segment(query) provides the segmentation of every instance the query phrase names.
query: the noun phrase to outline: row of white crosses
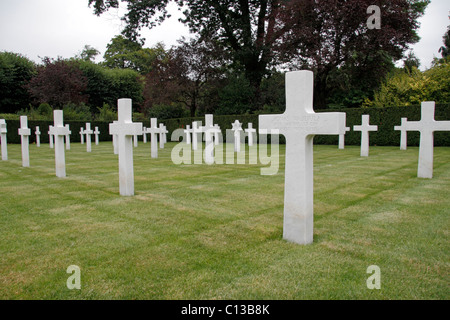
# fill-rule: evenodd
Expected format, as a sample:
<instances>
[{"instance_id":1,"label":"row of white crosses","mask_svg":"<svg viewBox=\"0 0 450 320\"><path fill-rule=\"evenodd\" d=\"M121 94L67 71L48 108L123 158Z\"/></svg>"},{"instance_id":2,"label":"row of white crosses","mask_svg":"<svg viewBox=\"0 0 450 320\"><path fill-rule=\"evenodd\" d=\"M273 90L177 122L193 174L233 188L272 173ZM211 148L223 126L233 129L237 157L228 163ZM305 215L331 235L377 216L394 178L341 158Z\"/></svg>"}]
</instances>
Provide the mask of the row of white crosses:
<instances>
[{"instance_id":1,"label":"row of white crosses","mask_svg":"<svg viewBox=\"0 0 450 320\"><path fill-rule=\"evenodd\" d=\"M91 124L90 123L86 123L86 129L85 129L81 127L80 132L79 131L81 144L85 144L84 136L86 136L86 148L87 152L92 152L91 141L91 135L94 135L95 139L95 144L98 145L99 143L99 136L100 132L97 126L96 126L94 132L91 128Z\"/></svg>"}]
</instances>

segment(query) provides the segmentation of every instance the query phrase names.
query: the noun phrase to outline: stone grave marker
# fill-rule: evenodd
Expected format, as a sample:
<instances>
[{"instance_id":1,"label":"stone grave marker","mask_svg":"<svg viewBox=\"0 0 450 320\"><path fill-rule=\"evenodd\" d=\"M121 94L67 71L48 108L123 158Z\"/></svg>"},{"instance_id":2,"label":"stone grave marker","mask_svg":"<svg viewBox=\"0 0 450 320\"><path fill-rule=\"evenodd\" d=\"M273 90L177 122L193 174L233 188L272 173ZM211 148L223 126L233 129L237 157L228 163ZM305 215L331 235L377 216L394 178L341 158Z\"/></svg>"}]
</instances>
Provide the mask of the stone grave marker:
<instances>
[{"instance_id":1,"label":"stone grave marker","mask_svg":"<svg viewBox=\"0 0 450 320\"><path fill-rule=\"evenodd\" d=\"M90 123L86 123L86 130L85 128L84 133L86 136L86 148L87 152L91 152L91 135L93 134L93 130L91 129L91 125Z\"/></svg>"},{"instance_id":2,"label":"stone grave marker","mask_svg":"<svg viewBox=\"0 0 450 320\"><path fill-rule=\"evenodd\" d=\"M95 141L95 145L99 145L99 136L100 132L98 128L98 126L96 126L94 132Z\"/></svg>"},{"instance_id":3,"label":"stone grave marker","mask_svg":"<svg viewBox=\"0 0 450 320\"><path fill-rule=\"evenodd\" d=\"M241 123L237 120L236 119L234 123L232 123L232 130L234 133L234 151L236 152L240 152L241 150L241 132L243 132L242 127L242 123Z\"/></svg>"},{"instance_id":4,"label":"stone grave marker","mask_svg":"<svg viewBox=\"0 0 450 320\"><path fill-rule=\"evenodd\" d=\"M134 184L133 151L132 137L136 134L142 134L142 123L132 123L132 99L118 99L118 121L109 124L109 131L110 135L117 135L117 139L119 167L119 178L120 194L123 196L130 196L134 195Z\"/></svg>"},{"instance_id":5,"label":"stone grave marker","mask_svg":"<svg viewBox=\"0 0 450 320\"><path fill-rule=\"evenodd\" d=\"M7 145L7 125L5 120L4 119L0 119L0 130L1 146L1 150L2 160L4 161L8 160Z\"/></svg>"},{"instance_id":6,"label":"stone grave marker","mask_svg":"<svg viewBox=\"0 0 450 320\"><path fill-rule=\"evenodd\" d=\"M29 150L29 136L31 135L31 131L28 127L28 125L27 116L20 116L20 128L18 129L18 133L21 137L22 160L22 166L25 167L29 167L30 165Z\"/></svg>"},{"instance_id":7,"label":"stone grave marker","mask_svg":"<svg viewBox=\"0 0 450 320\"><path fill-rule=\"evenodd\" d=\"M50 130L52 135L53 135L55 140L54 144L55 154L55 166L56 176L61 178L66 177L65 160L65 152L64 141L69 131L67 126L64 126L63 117L63 110L54 110L54 124Z\"/></svg>"},{"instance_id":8,"label":"stone grave marker","mask_svg":"<svg viewBox=\"0 0 450 320\"><path fill-rule=\"evenodd\" d=\"M370 125L369 122L370 122L369 115L362 115L362 124L360 125L354 125L353 128L354 131L361 131L361 145L360 156L367 157L368 157L369 153L369 132L372 131L377 131L379 126L375 125Z\"/></svg>"},{"instance_id":9,"label":"stone grave marker","mask_svg":"<svg viewBox=\"0 0 450 320\"><path fill-rule=\"evenodd\" d=\"M35 132L36 140L36 146L39 147L40 147L40 136L41 134L39 126L36 126Z\"/></svg>"},{"instance_id":10,"label":"stone grave marker","mask_svg":"<svg viewBox=\"0 0 450 320\"><path fill-rule=\"evenodd\" d=\"M345 129L345 113L315 113L313 109L313 90L314 80L312 71L297 71L286 73L286 111L279 115L259 115L259 131L266 130L275 130L286 137L284 214L283 239L300 244L308 244L313 242L313 138L315 134L336 135L343 133Z\"/></svg>"},{"instance_id":11,"label":"stone grave marker","mask_svg":"<svg viewBox=\"0 0 450 320\"><path fill-rule=\"evenodd\" d=\"M70 136L72 132L71 132L69 124L66 124L65 126L67 129L67 134L65 136L66 146L66 150L70 150Z\"/></svg>"},{"instance_id":12,"label":"stone grave marker","mask_svg":"<svg viewBox=\"0 0 450 320\"><path fill-rule=\"evenodd\" d=\"M344 149L345 145L345 133L343 134L339 134L339 138L338 147L340 149ZM345 132L350 131L350 127L345 127Z\"/></svg>"},{"instance_id":13,"label":"stone grave marker","mask_svg":"<svg viewBox=\"0 0 450 320\"><path fill-rule=\"evenodd\" d=\"M401 125L399 126L394 126L394 130L399 131L400 131L400 150L407 150L407 129L406 131L407 118L403 117L402 119L401 117Z\"/></svg>"},{"instance_id":14,"label":"stone grave marker","mask_svg":"<svg viewBox=\"0 0 450 320\"><path fill-rule=\"evenodd\" d=\"M438 121L434 120L435 108L435 102L433 101L421 102L421 121L408 121L405 123L406 131L419 131L420 133L419 155L417 176L420 178L432 178L433 174L434 143L434 131L450 131L450 121Z\"/></svg>"}]
</instances>

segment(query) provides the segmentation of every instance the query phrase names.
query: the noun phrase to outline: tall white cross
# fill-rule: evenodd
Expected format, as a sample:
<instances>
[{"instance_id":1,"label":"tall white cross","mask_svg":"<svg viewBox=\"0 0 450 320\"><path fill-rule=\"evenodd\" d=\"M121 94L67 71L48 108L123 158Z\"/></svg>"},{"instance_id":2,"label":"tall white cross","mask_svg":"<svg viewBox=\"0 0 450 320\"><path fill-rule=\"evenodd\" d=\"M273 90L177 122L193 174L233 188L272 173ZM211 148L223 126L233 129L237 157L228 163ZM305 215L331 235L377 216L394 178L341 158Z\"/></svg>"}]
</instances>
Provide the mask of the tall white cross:
<instances>
[{"instance_id":1,"label":"tall white cross","mask_svg":"<svg viewBox=\"0 0 450 320\"><path fill-rule=\"evenodd\" d=\"M41 133L39 127L40 126L36 126L35 134L36 138L36 146L39 147L40 147L40 137Z\"/></svg>"},{"instance_id":2,"label":"tall white cross","mask_svg":"<svg viewBox=\"0 0 450 320\"><path fill-rule=\"evenodd\" d=\"M118 99L118 121L109 124L109 131L110 135L117 135L117 139L119 164L119 178L120 194L124 196L130 196L134 195L133 149L132 138L135 134L142 134L142 123L132 123L132 99Z\"/></svg>"},{"instance_id":3,"label":"tall white cross","mask_svg":"<svg viewBox=\"0 0 450 320\"><path fill-rule=\"evenodd\" d=\"M435 108L435 102L433 101L421 102L421 121L408 121L405 125L407 131L420 131L419 157L418 162L418 172L417 176L420 178L432 178L433 174L433 164L434 142L434 131L450 131L450 121L438 121L434 120Z\"/></svg>"},{"instance_id":4,"label":"tall white cross","mask_svg":"<svg viewBox=\"0 0 450 320\"><path fill-rule=\"evenodd\" d=\"M244 130L247 133L248 137L248 146L253 146L254 139L254 135L256 138L256 128L255 130L252 126L252 123L248 123L248 128Z\"/></svg>"},{"instance_id":5,"label":"tall white cross","mask_svg":"<svg viewBox=\"0 0 450 320\"><path fill-rule=\"evenodd\" d=\"M379 126L375 125L370 125L369 122L369 115L362 115L362 124L360 125L354 125L353 128L354 131L361 131L361 145L360 156L368 157L369 153L369 132L372 131L377 131Z\"/></svg>"},{"instance_id":6,"label":"tall white cross","mask_svg":"<svg viewBox=\"0 0 450 320\"><path fill-rule=\"evenodd\" d=\"M100 132L98 128L98 126L96 126L94 132L95 140L95 144L98 145L99 143L99 136Z\"/></svg>"},{"instance_id":7,"label":"tall white cross","mask_svg":"<svg viewBox=\"0 0 450 320\"><path fill-rule=\"evenodd\" d=\"M157 122L157 118L151 118L150 121L151 125L150 128L147 128L147 133L150 133L151 145L151 158L158 158L158 139L157 137L160 132L160 130L158 127Z\"/></svg>"},{"instance_id":8,"label":"tall white cross","mask_svg":"<svg viewBox=\"0 0 450 320\"><path fill-rule=\"evenodd\" d=\"M232 125L232 131L234 131L234 151L236 152L240 152L241 142L241 132L243 131L242 128L242 123L239 122L239 120L235 120L234 124L233 122Z\"/></svg>"},{"instance_id":9,"label":"tall white cross","mask_svg":"<svg viewBox=\"0 0 450 320\"><path fill-rule=\"evenodd\" d=\"M29 136L31 135L31 131L28 127L27 116L20 116L20 126L21 126L18 131L18 133L21 137L22 160L22 166L25 167L29 167L30 165L29 152Z\"/></svg>"},{"instance_id":10,"label":"tall white cross","mask_svg":"<svg viewBox=\"0 0 450 320\"><path fill-rule=\"evenodd\" d=\"M394 126L394 130L400 131L400 150L407 150L407 129L406 131L407 118L401 118L401 125L399 126Z\"/></svg>"},{"instance_id":11,"label":"tall white cross","mask_svg":"<svg viewBox=\"0 0 450 320\"><path fill-rule=\"evenodd\" d=\"M51 133L54 137L55 141L54 143L55 155L55 166L56 176L61 178L66 176L65 161L65 157L64 140L68 133L68 127L64 126L63 119L63 110L54 110L54 126L50 129Z\"/></svg>"},{"instance_id":12,"label":"tall white cross","mask_svg":"<svg viewBox=\"0 0 450 320\"><path fill-rule=\"evenodd\" d=\"M53 137L51 133L53 126L50 125L49 128L48 132L49 142L49 146L52 150L54 147L54 142Z\"/></svg>"},{"instance_id":13,"label":"tall white cross","mask_svg":"<svg viewBox=\"0 0 450 320\"><path fill-rule=\"evenodd\" d=\"M93 130L91 129L91 125L90 123L86 123L86 130L85 128L84 132L86 136L86 148L87 152L91 152L91 135L93 134Z\"/></svg>"},{"instance_id":14,"label":"tall white cross","mask_svg":"<svg viewBox=\"0 0 450 320\"><path fill-rule=\"evenodd\" d=\"M339 149L344 149L345 143L345 133L343 134L339 134L338 150ZM345 132L350 131L350 128L349 127L345 127Z\"/></svg>"},{"instance_id":15,"label":"tall white cross","mask_svg":"<svg viewBox=\"0 0 450 320\"><path fill-rule=\"evenodd\" d=\"M69 124L66 124L65 126L67 129L67 133L65 137L66 145L66 150L70 150L70 137L71 133L72 133L70 129Z\"/></svg>"},{"instance_id":16,"label":"tall white cross","mask_svg":"<svg viewBox=\"0 0 450 320\"><path fill-rule=\"evenodd\" d=\"M80 138L81 144L84 144L84 129L82 126L80 129L79 135L80 133Z\"/></svg>"},{"instance_id":17,"label":"tall white cross","mask_svg":"<svg viewBox=\"0 0 450 320\"><path fill-rule=\"evenodd\" d=\"M190 129L190 125L186 125L186 129L184 131L186 139L186 144L191 144L191 137L192 129Z\"/></svg>"},{"instance_id":18,"label":"tall white cross","mask_svg":"<svg viewBox=\"0 0 450 320\"><path fill-rule=\"evenodd\" d=\"M286 72L286 111L280 115L259 115L259 131L266 130L277 130L286 137L285 175L284 219L283 234L284 239L300 244L308 244L313 242L313 138L315 134L337 135L345 131L345 113L313 113L313 73L309 71Z\"/></svg>"},{"instance_id":19,"label":"tall white cross","mask_svg":"<svg viewBox=\"0 0 450 320\"><path fill-rule=\"evenodd\" d=\"M4 119L0 119L0 130L1 144L1 148L2 160L4 161L8 160L7 147L7 125L5 120Z\"/></svg>"}]
</instances>

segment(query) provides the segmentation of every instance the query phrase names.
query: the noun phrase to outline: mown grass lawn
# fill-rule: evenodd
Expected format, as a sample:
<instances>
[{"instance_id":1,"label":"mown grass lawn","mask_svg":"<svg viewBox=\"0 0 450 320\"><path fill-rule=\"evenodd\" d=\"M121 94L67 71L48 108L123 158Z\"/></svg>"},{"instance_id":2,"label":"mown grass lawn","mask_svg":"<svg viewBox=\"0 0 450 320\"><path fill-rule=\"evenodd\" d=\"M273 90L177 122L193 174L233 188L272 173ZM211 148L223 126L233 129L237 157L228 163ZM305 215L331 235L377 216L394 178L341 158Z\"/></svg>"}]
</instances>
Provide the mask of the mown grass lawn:
<instances>
[{"instance_id":1,"label":"mown grass lawn","mask_svg":"<svg viewBox=\"0 0 450 320\"><path fill-rule=\"evenodd\" d=\"M141 143L134 149L135 197L119 196L118 163L110 142L104 142L87 153L84 145L72 143L72 150L66 152L67 178L61 179L54 175L54 151L44 144L39 148L30 144L31 168L21 168L20 145L8 145L9 161L0 161L0 299L450 299L449 278L450 147L435 148L433 180L416 178L418 147L400 151L398 147L371 147L369 158L360 158L359 147L346 146L346 150L338 150L336 146L314 146L314 243L305 247L282 240L284 178L283 155L278 175L260 176L261 165L174 165L171 160L172 142L160 151L158 159L150 159L150 144ZM78 265L81 270L81 290L69 290L66 285L68 265ZM369 290L365 282L371 274L365 272L370 265L378 265L381 271L381 290ZM284 156L284 145L279 150Z\"/></svg>"}]
</instances>

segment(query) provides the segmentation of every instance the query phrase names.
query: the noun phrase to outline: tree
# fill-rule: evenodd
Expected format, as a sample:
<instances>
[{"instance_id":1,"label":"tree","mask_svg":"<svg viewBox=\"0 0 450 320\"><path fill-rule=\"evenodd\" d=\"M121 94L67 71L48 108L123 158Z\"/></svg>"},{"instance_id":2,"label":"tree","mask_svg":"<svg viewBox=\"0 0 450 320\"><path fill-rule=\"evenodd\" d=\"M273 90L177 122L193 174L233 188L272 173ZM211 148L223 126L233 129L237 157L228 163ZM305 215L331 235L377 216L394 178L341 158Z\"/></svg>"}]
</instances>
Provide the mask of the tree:
<instances>
[{"instance_id":1,"label":"tree","mask_svg":"<svg viewBox=\"0 0 450 320\"><path fill-rule=\"evenodd\" d=\"M424 101L434 101L437 103L448 103L450 96L450 61L442 59L442 61L438 61L429 69L423 72L416 68L414 68L409 72L403 69L399 69L394 72L384 81L379 90L376 92L372 101L366 101L365 106L379 107L413 105L417 105Z\"/></svg>"},{"instance_id":2,"label":"tree","mask_svg":"<svg viewBox=\"0 0 450 320\"><path fill-rule=\"evenodd\" d=\"M191 31L205 37L213 38L232 54L235 69L242 69L247 79L254 89L254 108L260 107L260 84L270 67L296 58L300 63L296 66L313 69L316 73L315 88L317 107L326 107L327 91L326 81L329 73L339 67L357 51L364 60L370 52L383 50L395 59L399 59L407 44L417 41L417 18L421 15L429 0L395 0L391 1L357 0L352 1L336 0L326 0L320 1L306 0L174 0L180 7L185 9L183 22L188 25ZM123 33L132 40L139 39L141 27L153 27L165 19L168 15L166 7L170 0L120 0L127 3L128 11L123 19L126 24ZM375 3L381 7L383 18L383 30L368 30L366 23L367 17L366 9ZM113 7L118 7L119 0L89 0L89 5L93 5L94 12L98 15Z\"/></svg>"},{"instance_id":3,"label":"tree","mask_svg":"<svg viewBox=\"0 0 450 320\"><path fill-rule=\"evenodd\" d=\"M35 73L36 71L36 67L34 63L27 58L19 54L10 52L0 52L0 112L5 113L14 113L28 106L30 100L30 96L25 86Z\"/></svg>"},{"instance_id":4,"label":"tree","mask_svg":"<svg viewBox=\"0 0 450 320\"><path fill-rule=\"evenodd\" d=\"M27 85L28 91L37 103L49 103L55 108L62 109L65 104L72 103L77 104L87 102L88 97L84 92L87 87L87 79L79 68L78 62L74 60L64 60L60 58L56 60L45 57L42 62L44 64L37 67L37 73L30 81Z\"/></svg>"},{"instance_id":5,"label":"tree","mask_svg":"<svg viewBox=\"0 0 450 320\"><path fill-rule=\"evenodd\" d=\"M92 62L99 53L100 55L100 52L96 49L89 45L85 45L83 49L80 54L76 57L76 59L80 59L86 61L90 61Z\"/></svg>"},{"instance_id":6,"label":"tree","mask_svg":"<svg viewBox=\"0 0 450 320\"><path fill-rule=\"evenodd\" d=\"M443 37L444 45L439 48L439 51L444 59L450 55L450 26L448 26L447 29L447 31Z\"/></svg>"},{"instance_id":7,"label":"tree","mask_svg":"<svg viewBox=\"0 0 450 320\"><path fill-rule=\"evenodd\" d=\"M404 65L404 69L410 72L414 69L412 68L419 68L420 64L420 62L416 55L412 52L414 51L409 51L404 60L403 61Z\"/></svg>"},{"instance_id":8,"label":"tree","mask_svg":"<svg viewBox=\"0 0 450 320\"><path fill-rule=\"evenodd\" d=\"M178 47L172 48L164 59L159 59L153 64L152 69L146 76L146 87L144 92L145 98L144 109L151 109L153 105L165 104L169 105L173 102L180 103L187 107L190 111L191 116L195 116L201 102L206 96L208 92L206 88L213 80L221 76L222 72L221 68L227 64L226 55L217 45L216 41L204 41L197 39L193 39L189 41L181 39Z\"/></svg>"},{"instance_id":9,"label":"tree","mask_svg":"<svg viewBox=\"0 0 450 320\"><path fill-rule=\"evenodd\" d=\"M154 60L161 56L164 56L165 52L164 45L159 43L153 48L143 48L140 42L127 39L121 35L119 35L111 39L111 42L107 45L107 49L104 55L104 60L103 65L112 68L118 68L123 69L128 68L136 71L143 75L148 73Z\"/></svg>"},{"instance_id":10,"label":"tree","mask_svg":"<svg viewBox=\"0 0 450 320\"><path fill-rule=\"evenodd\" d=\"M400 59L410 43L416 42L419 38L416 32L418 25L417 19L423 14L425 8L429 1L409 0L376 1L370 0L337 1L333 0L323 0L321 1L294 1L290 11L293 14L281 18L289 22L294 20L292 32L284 35L281 45L284 61L290 61L291 67L314 70L315 75L314 98L315 109L326 108L330 94L330 87L328 83L331 74L340 68L349 68L353 65L365 71L355 78L355 81L379 83L390 70L389 65L394 61ZM367 8L375 3L379 6L381 14L381 29L370 29L367 24L368 15ZM385 57L390 57L391 62L386 64ZM297 57L292 64L292 56Z\"/></svg>"}]
</instances>

